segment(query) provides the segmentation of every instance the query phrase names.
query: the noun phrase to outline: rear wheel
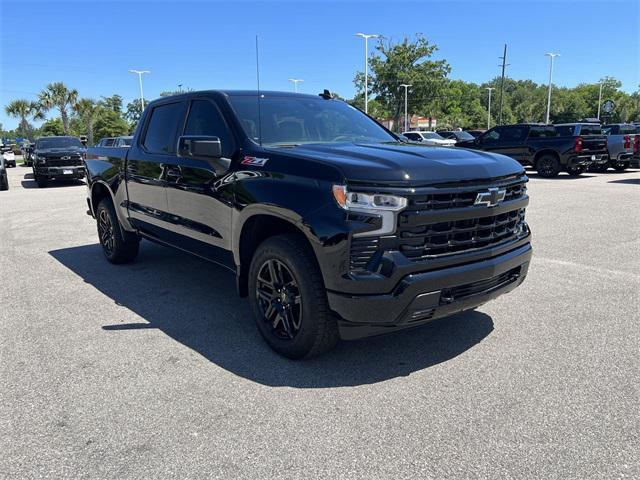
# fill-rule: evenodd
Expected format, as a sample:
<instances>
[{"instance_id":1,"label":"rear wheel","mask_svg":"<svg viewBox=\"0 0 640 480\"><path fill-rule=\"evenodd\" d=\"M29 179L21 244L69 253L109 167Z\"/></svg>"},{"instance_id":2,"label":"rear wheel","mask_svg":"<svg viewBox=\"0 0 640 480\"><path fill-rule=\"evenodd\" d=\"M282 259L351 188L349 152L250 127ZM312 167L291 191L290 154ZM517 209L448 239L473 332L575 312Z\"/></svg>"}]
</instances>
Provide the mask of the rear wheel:
<instances>
[{"instance_id":1,"label":"rear wheel","mask_svg":"<svg viewBox=\"0 0 640 480\"><path fill-rule=\"evenodd\" d=\"M618 164L614 165L614 167L615 171L620 172L622 172L626 170L629 166L628 162L623 164Z\"/></svg>"},{"instance_id":2,"label":"rear wheel","mask_svg":"<svg viewBox=\"0 0 640 480\"><path fill-rule=\"evenodd\" d=\"M560 168L559 162L557 157L553 155L549 154L543 154L536 162L536 169L538 173L541 177L547 178L551 178L556 176L559 174Z\"/></svg>"},{"instance_id":3,"label":"rear wheel","mask_svg":"<svg viewBox=\"0 0 640 480\"><path fill-rule=\"evenodd\" d=\"M96 211L98 236L104 254L108 261L115 264L131 263L137 255L139 250L139 239L132 235L123 234L112 203L107 197L100 202Z\"/></svg>"},{"instance_id":4,"label":"rear wheel","mask_svg":"<svg viewBox=\"0 0 640 480\"><path fill-rule=\"evenodd\" d=\"M313 356L329 350L334 347L339 337L336 319L330 311L322 278L312 251L301 236L288 234L269 238L259 246L251 262L249 273L249 299L257 326L262 336L272 349L284 356L295 359Z\"/></svg>"}]
</instances>

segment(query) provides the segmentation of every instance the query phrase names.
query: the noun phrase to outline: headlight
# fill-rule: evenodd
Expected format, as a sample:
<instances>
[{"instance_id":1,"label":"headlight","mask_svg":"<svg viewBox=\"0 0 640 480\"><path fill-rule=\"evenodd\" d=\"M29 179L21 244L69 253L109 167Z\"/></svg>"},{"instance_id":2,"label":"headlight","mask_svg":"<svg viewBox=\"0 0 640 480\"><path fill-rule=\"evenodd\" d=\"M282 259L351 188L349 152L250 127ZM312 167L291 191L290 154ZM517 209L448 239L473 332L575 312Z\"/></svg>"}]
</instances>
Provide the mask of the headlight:
<instances>
[{"instance_id":1,"label":"headlight","mask_svg":"<svg viewBox=\"0 0 640 480\"><path fill-rule=\"evenodd\" d=\"M353 234L356 236L370 236L390 234L394 232L396 228L396 222L397 212L403 209L407 206L407 199L399 196L383 194L371 194L355 192L349 192L346 186L342 185L334 185L332 188L334 198L340 207L349 211L363 213L376 216L380 218L382 222L381 228L373 231Z\"/></svg>"},{"instance_id":2,"label":"headlight","mask_svg":"<svg viewBox=\"0 0 640 480\"><path fill-rule=\"evenodd\" d=\"M362 209L380 211L380 210L391 211L399 211L406 207L407 203L407 198L392 195L380 194L370 194L354 192L349 192L346 186L342 185L333 185L333 194L338 204L344 209L357 211Z\"/></svg>"}]
</instances>

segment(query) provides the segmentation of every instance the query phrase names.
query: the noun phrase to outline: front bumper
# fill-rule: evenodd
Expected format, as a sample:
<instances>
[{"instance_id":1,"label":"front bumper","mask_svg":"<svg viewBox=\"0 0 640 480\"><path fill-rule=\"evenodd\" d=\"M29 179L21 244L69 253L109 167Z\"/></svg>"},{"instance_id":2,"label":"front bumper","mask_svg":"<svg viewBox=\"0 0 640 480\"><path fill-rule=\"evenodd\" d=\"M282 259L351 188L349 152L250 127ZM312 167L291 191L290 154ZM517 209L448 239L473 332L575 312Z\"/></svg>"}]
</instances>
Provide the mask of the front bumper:
<instances>
[{"instance_id":1,"label":"front bumper","mask_svg":"<svg viewBox=\"0 0 640 480\"><path fill-rule=\"evenodd\" d=\"M407 275L390 294L376 295L351 295L328 291L328 298L331 309L342 318L338 321L341 338L349 340L379 334L423 324L436 319L474 308L488 301L512 290L521 284L526 276L532 252L531 245L528 243L505 254L478 262L427 272Z\"/></svg>"},{"instance_id":2,"label":"front bumper","mask_svg":"<svg viewBox=\"0 0 640 480\"><path fill-rule=\"evenodd\" d=\"M80 179L85 177L85 170L84 166L67 166L55 167L37 166L35 169L36 174L41 177L49 179Z\"/></svg>"}]
</instances>

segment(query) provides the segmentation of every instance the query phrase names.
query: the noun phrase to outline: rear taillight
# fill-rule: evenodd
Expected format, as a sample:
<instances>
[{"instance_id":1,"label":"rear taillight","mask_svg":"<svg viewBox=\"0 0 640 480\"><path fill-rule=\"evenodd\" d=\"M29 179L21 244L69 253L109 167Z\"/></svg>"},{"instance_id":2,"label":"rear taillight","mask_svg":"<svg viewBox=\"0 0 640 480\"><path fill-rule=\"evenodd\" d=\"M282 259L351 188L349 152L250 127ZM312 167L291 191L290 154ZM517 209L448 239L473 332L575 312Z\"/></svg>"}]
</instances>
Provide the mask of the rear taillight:
<instances>
[{"instance_id":1,"label":"rear taillight","mask_svg":"<svg viewBox=\"0 0 640 480\"><path fill-rule=\"evenodd\" d=\"M634 154L638 154L639 150L640 142L640 134L636 134L634 138L634 146L633 148Z\"/></svg>"},{"instance_id":2,"label":"rear taillight","mask_svg":"<svg viewBox=\"0 0 640 480\"><path fill-rule=\"evenodd\" d=\"M624 135L624 148L627 149L631 148L631 140L629 135Z\"/></svg>"},{"instance_id":3,"label":"rear taillight","mask_svg":"<svg viewBox=\"0 0 640 480\"><path fill-rule=\"evenodd\" d=\"M582 145L583 141L582 137L578 136L577 138L576 136L574 150L577 152L581 152L582 150Z\"/></svg>"}]
</instances>

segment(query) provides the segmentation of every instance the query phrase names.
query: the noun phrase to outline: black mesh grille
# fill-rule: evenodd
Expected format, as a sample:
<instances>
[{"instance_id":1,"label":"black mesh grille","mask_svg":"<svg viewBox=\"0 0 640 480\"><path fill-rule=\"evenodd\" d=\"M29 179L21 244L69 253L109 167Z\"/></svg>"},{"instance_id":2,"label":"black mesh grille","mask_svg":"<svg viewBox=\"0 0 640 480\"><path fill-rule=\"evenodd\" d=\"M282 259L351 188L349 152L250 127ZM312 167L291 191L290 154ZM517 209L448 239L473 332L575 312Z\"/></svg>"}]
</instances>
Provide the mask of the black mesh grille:
<instances>
[{"instance_id":1,"label":"black mesh grille","mask_svg":"<svg viewBox=\"0 0 640 480\"><path fill-rule=\"evenodd\" d=\"M48 157L45 164L46 166L55 167L74 166L78 166L82 165L82 158L76 158L68 159L64 160L59 158L52 158Z\"/></svg>"},{"instance_id":2,"label":"black mesh grille","mask_svg":"<svg viewBox=\"0 0 640 480\"><path fill-rule=\"evenodd\" d=\"M493 216L476 218L431 224L413 228L401 228L398 233L399 241L399 250L411 260L419 260L423 257L460 252L467 250L492 246L514 238L521 232L521 223L524 219L524 208Z\"/></svg>"},{"instance_id":3,"label":"black mesh grille","mask_svg":"<svg viewBox=\"0 0 640 480\"><path fill-rule=\"evenodd\" d=\"M355 270L365 269L378 250L379 240L377 237L357 237L352 240L351 247L350 267L352 271Z\"/></svg>"},{"instance_id":4,"label":"black mesh grille","mask_svg":"<svg viewBox=\"0 0 640 480\"><path fill-rule=\"evenodd\" d=\"M518 267L500 275L487 279L476 282L455 287L442 292L442 298L446 298L447 301L456 301L480 293L489 291L496 288L504 286L518 279L520 274L520 267Z\"/></svg>"},{"instance_id":5,"label":"black mesh grille","mask_svg":"<svg viewBox=\"0 0 640 480\"><path fill-rule=\"evenodd\" d=\"M408 209L416 211L449 209L467 207L473 206L477 195L482 190L474 190L470 191L465 191L450 193L438 193L423 195L410 196ZM526 187L524 183L516 184L505 187L506 191L504 201L508 201L517 199L523 196L526 192Z\"/></svg>"}]
</instances>

